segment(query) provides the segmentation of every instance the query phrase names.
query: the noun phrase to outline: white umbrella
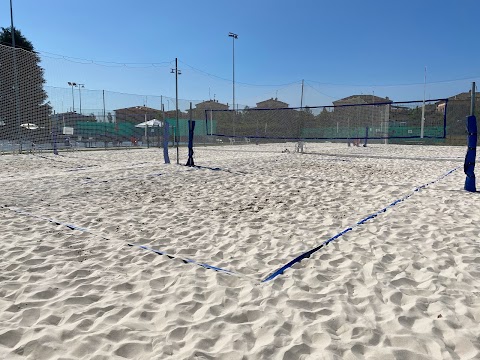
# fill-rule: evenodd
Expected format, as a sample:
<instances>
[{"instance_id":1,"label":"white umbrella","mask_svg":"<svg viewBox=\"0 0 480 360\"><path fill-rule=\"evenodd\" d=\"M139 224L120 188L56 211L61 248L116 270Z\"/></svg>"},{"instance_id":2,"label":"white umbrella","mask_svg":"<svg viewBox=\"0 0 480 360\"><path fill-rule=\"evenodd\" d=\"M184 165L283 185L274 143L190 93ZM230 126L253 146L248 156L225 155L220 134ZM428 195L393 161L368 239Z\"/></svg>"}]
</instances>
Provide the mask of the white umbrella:
<instances>
[{"instance_id":1,"label":"white umbrella","mask_svg":"<svg viewBox=\"0 0 480 360\"><path fill-rule=\"evenodd\" d=\"M22 127L26 129L33 130L35 130L39 128L36 124L30 123L23 123L25 124L21 124L20 127Z\"/></svg>"},{"instance_id":2,"label":"white umbrella","mask_svg":"<svg viewBox=\"0 0 480 360\"><path fill-rule=\"evenodd\" d=\"M151 120L137 124L135 127L143 128L156 126L160 127L163 126L163 122L159 120L155 119L153 119Z\"/></svg>"}]
</instances>

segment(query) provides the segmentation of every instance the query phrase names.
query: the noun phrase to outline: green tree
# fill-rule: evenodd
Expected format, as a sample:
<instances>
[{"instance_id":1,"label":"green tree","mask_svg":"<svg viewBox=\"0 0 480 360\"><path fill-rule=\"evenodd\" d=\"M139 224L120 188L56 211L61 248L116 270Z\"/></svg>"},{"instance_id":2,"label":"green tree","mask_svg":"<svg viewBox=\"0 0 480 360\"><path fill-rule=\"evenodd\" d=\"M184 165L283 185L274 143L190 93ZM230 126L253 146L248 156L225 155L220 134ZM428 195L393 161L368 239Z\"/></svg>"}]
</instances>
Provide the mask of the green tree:
<instances>
[{"instance_id":1,"label":"green tree","mask_svg":"<svg viewBox=\"0 0 480 360\"><path fill-rule=\"evenodd\" d=\"M20 30L16 29L15 30L15 46L16 48L20 48L31 52L34 52L34 48L31 42L28 40L22 35ZM0 43L3 45L8 46L12 46L12 36L11 29L9 28L3 28L2 26L0 34Z\"/></svg>"},{"instance_id":2,"label":"green tree","mask_svg":"<svg viewBox=\"0 0 480 360\"><path fill-rule=\"evenodd\" d=\"M51 107L46 101L48 96L42 86L45 82L43 69L39 65L40 59L31 42L22 35L20 30L15 29L15 49L12 48L12 34L10 28L1 28L0 36L0 118L4 124L0 130L0 136L7 139L29 138L36 141L49 141L51 128L49 118ZM39 128L33 132L19 126L25 123L35 123Z\"/></svg>"}]
</instances>

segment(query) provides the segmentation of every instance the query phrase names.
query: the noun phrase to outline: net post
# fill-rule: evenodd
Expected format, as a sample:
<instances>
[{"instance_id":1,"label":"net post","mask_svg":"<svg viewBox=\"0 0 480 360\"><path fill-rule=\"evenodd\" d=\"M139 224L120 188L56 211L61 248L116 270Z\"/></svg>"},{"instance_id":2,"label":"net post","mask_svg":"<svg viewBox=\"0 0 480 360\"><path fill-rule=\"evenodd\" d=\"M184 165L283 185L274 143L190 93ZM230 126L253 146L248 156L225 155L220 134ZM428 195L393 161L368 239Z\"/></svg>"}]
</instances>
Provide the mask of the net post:
<instances>
[{"instance_id":1,"label":"net post","mask_svg":"<svg viewBox=\"0 0 480 360\"><path fill-rule=\"evenodd\" d=\"M365 139L363 147L367 147L368 136L369 128L367 125L366 130Z\"/></svg>"},{"instance_id":2,"label":"net post","mask_svg":"<svg viewBox=\"0 0 480 360\"><path fill-rule=\"evenodd\" d=\"M170 131L169 127L170 127L169 123L165 120L164 121L164 130L163 147L163 151L165 164L170 164L169 153L168 154L169 140L169 135Z\"/></svg>"},{"instance_id":3,"label":"net post","mask_svg":"<svg viewBox=\"0 0 480 360\"><path fill-rule=\"evenodd\" d=\"M445 99L445 104L443 118L443 138L446 139L447 135L447 115L448 99Z\"/></svg>"},{"instance_id":4,"label":"net post","mask_svg":"<svg viewBox=\"0 0 480 360\"><path fill-rule=\"evenodd\" d=\"M474 171L475 165L476 156L477 138L477 124L475 114L475 82L472 82L471 97L470 116L467 117L466 123L468 136L467 137L467 153L465 159L464 166L464 170L466 177L464 188L467 191L472 192L476 192L475 177Z\"/></svg>"},{"instance_id":5,"label":"net post","mask_svg":"<svg viewBox=\"0 0 480 360\"><path fill-rule=\"evenodd\" d=\"M57 142L57 136L56 132L57 126L57 118L55 115L55 109L53 119L55 119L55 123L54 125L52 120L52 126L51 124L52 129L52 133L53 151L54 155L58 155Z\"/></svg>"},{"instance_id":6,"label":"net post","mask_svg":"<svg viewBox=\"0 0 480 360\"><path fill-rule=\"evenodd\" d=\"M388 143L389 133L389 120L390 104L386 104L385 107L385 117L384 121L385 125L384 127L385 135L385 145L389 144Z\"/></svg>"},{"instance_id":7,"label":"net post","mask_svg":"<svg viewBox=\"0 0 480 360\"><path fill-rule=\"evenodd\" d=\"M195 121L192 120L192 102L190 102L189 116L188 127L189 132L188 133L189 138L188 139L188 159L186 165L187 166L192 167L194 166L193 153L194 155L193 146L193 139L194 135Z\"/></svg>"}]
</instances>

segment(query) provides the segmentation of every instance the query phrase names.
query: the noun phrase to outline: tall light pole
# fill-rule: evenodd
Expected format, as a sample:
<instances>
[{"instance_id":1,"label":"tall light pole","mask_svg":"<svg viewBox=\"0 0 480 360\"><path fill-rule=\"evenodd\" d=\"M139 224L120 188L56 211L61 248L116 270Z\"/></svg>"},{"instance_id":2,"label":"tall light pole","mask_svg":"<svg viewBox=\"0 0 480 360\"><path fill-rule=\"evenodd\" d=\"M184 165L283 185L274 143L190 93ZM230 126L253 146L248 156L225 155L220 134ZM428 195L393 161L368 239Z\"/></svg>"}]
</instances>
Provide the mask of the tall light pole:
<instances>
[{"instance_id":1,"label":"tall light pole","mask_svg":"<svg viewBox=\"0 0 480 360\"><path fill-rule=\"evenodd\" d=\"M238 35L234 33L230 32L229 32L228 36L231 37L232 37L233 51L232 55L233 73L233 110L235 110L235 51L234 49L235 39L238 39Z\"/></svg>"},{"instance_id":2,"label":"tall light pole","mask_svg":"<svg viewBox=\"0 0 480 360\"><path fill-rule=\"evenodd\" d=\"M68 85L71 86L72 90L72 101L73 105L72 112L75 112L74 107L75 109L74 98L74 92L73 88L78 85L74 82L68 82Z\"/></svg>"},{"instance_id":3,"label":"tall light pole","mask_svg":"<svg viewBox=\"0 0 480 360\"><path fill-rule=\"evenodd\" d=\"M11 25L11 29L12 43L12 47L15 48L15 33L13 21L13 11L12 0L10 0L10 9Z\"/></svg>"},{"instance_id":4,"label":"tall light pole","mask_svg":"<svg viewBox=\"0 0 480 360\"><path fill-rule=\"evenodd\" d=\"M81 93L81 88L85 88L84 87L85 84L77 84L79 91L79 113L82 114L82 110Z\"/></svg>"},{"instance_id":5,"label":"tall light pole","mask_svg":"<svg viewBox=\"0 0 480 360\"><path fill-rule=\"evenodd\" d=\"M179 123L178 96L178 77L181 73L181 72L178 68L178 60L176 57L175 62L175 69L171 69L171 73L175 73L176 87L176 127L175 136L176 144L176 148L177 166L179 163Z\"/></svg>"}]
</instances>

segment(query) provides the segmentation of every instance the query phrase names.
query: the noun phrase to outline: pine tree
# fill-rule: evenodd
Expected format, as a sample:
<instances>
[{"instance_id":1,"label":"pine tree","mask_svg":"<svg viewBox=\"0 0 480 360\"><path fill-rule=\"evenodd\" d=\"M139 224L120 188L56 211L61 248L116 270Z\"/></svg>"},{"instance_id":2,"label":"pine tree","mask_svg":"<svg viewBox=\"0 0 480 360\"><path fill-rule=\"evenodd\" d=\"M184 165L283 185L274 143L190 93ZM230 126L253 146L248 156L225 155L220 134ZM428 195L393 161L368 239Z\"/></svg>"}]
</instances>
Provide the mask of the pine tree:
<instances>
[{"instance_id":1,"label":"pine tree","mask_svg":"<svg viewBox=\"0 0 480 360\"><path fill-rule=\"evenodd\" d=\"M40 59L31 42L24 37L19 30L15 28L15 50L12 46L12 34L10 28L1 28L0 35L0 125L0 138L11 140L26 139L37 141L49 141L51 128L49 116L51 112L51 107L46 101L48 96L42 86L45 82L43 69L39 65ZM19 126L26 123L32 123L38 126L37 130L26 129Z\"/></svg>"}]
</instances>

